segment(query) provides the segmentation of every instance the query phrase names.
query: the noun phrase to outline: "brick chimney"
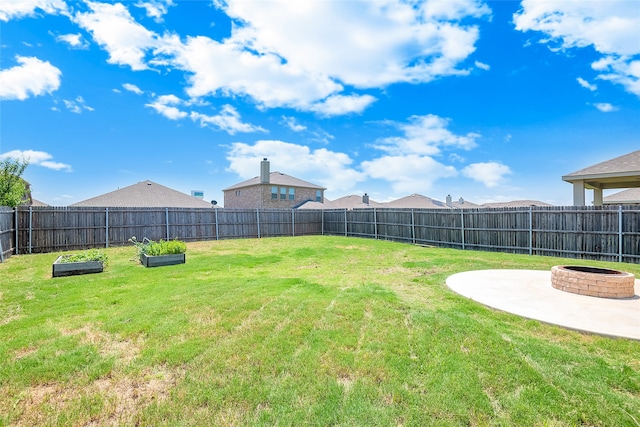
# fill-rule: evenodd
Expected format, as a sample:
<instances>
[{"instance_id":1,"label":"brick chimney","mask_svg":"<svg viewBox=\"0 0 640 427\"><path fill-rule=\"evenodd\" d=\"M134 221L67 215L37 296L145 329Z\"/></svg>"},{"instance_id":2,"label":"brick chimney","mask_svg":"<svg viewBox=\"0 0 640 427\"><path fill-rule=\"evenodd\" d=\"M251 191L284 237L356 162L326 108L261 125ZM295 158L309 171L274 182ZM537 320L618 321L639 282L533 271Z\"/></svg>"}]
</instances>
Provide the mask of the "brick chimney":
<instances>
[{"instance_id":1,"label":"brick chimney","mask_svg":"<svg viewBox=\"0 0 640 427\"><path fill-rule=\"evenodd\" d=\"M368 205L369 205L369 195L366 193L365 192L362 198L362 203Z\"/></svg>"}]
</instances>

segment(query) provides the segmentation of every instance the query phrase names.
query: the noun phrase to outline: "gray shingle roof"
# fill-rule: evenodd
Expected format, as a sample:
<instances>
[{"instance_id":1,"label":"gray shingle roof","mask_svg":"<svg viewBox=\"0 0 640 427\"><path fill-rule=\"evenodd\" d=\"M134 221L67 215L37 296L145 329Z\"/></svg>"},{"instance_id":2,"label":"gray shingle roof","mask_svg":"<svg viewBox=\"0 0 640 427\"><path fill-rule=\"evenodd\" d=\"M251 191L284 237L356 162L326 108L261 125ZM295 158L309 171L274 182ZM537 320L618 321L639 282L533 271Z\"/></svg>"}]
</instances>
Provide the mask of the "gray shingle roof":
<instances>
[{"instance_id":1,"label":"gray shingle roof","mask_svg":"<svg viewBox=\"0 0 640 427\"><path fill-rule=\"evenodd\" d=\"M516 200L512 201L506 202L484 203L481 207L492 208L506 208L519 207L540 206L547 207L552 205L544 202L533 200Z\"/></svg>"},{"instance_id":2,"label":"gray shingle roof","mask_svg":"<svg viewBox=\"0 0 640 427\"><path fill-rule=\"evenodd\" d=\"M605 204L636 204L640 203L640 188L632 188L604 197L603 202Z\"/></svg>"},{"instance_id":3,"label":"gray shingle roof","mask_svg":"<svg viewBox=\"0 0 640 427\"><path fill-rule=\"evenodd\" d=\"M193 208L210 208L214 207L210 203L200 199L147 180L98 196L72 204L71 206L98 207L170 207Z\"/></svg>"},{"instance_id":4,"label":"gray shingle roof","mask_svg":"<svg viewBox=\"0 0 640 427\"><path fill-rule=\"evenodd\" d=\"M568 181L593 178L616 176L629 176L640 175L640 150L625 155L614 158L576 171L562 177L563 180Z\"/></svg>"},{"instance_id":5,"label":"gray shingle roof","mask_svg":"<svg viewBox=\"0 0 640 427\"><path fill-rule=\"evenodd\" d=\"M433 209L437 208L448 209L445 203L419 194L413 194L408 196L385 203L383 207L392 208L420 208Z\"/></svg>"},{"instance_id":6,"label":"gray shingle roof","mask_svg":"<svg viewBox=\"0 0 640 427\"><path fill-rule=\"evenodd\" d=\"M270 181L268 185L276 185L324 190L325 188L291 176L277 171L269 174ZM235 184L223 190L224 191L232 190L261 184L259 175L248 180Z\"/></svg>"}]
</instances>

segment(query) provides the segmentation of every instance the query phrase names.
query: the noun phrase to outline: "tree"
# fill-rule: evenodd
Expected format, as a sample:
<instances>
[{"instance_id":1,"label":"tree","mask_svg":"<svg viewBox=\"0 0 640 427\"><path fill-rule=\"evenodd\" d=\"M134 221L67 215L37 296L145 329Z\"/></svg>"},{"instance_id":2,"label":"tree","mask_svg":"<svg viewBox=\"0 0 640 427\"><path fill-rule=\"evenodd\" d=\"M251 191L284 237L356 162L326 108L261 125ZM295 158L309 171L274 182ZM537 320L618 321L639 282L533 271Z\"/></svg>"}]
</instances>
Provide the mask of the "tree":
<instances>
[{"instance_id":1,"label":"tree","mask_svg":"<svg viewBox=\"0 0 640 427\"><path fill-rule=\"evenodd\" d=\"M21 176L28 165L29 161L9 158L0 161L0 206L16 207L22 203L29 192L29 185Z\"/></svg>"}]
</instances>

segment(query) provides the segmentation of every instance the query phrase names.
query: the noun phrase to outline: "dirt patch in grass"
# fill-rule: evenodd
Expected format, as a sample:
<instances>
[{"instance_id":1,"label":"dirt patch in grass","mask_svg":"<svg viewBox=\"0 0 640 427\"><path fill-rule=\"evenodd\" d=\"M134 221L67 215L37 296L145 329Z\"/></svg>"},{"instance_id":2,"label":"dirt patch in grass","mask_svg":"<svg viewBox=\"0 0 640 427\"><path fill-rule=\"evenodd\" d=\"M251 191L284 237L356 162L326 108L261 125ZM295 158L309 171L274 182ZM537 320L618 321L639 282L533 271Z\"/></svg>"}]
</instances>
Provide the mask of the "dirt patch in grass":
<instances>
[{"instance_id":1,"label":"dirt patch in grass","mask_svg":"<svg viewBox=\"0 0 640 427\"><path fill-rule=\"evenodd\" d=\"M30 355L34 353L38 350L36 347L28 347L14 351L14 359L17 360L21 359Z\"/></svg>"},{"instance_id":2,"label":"dirt patch in grass","mask_svg":"<svg viewBox=\"0 0 640 427\"><path fill-rule=\"evenodd\" d=\"M170 371L161 367L146 369L134 376L113 377L109 376L99 379L87 385L74 385L57 383L36 385L21 390L18 395L13 396L14 406L11 411L17 416L12 421L13 426L49 425L55 419L57 414L64 412L75 412L76 421L72 424L91 426L104 425L135 425L141 411L152 403L167 400L171 390L184 373ZM100 402L100 411L96 414L86 413L82 408L81 401ZM0 390L4 395L10 395L11 391L6 388Z\"/></svg>"},{"instance_id":3,"label":"dirt patch in grass","mask_svg":"<svg viewBox=\"0 0 640 427\"><path fill-rule=\"evenodd\" d=\"M94 346L102 356L115 356L119 362L128 365L139 354L144 342L141 336L135 341L121 338L120 336L107 333L98 329L92 325L88 324L79 329L72 330L64 329L60 331L63 336L79 336L82 343Z\"/></svg>"}]
</instances>

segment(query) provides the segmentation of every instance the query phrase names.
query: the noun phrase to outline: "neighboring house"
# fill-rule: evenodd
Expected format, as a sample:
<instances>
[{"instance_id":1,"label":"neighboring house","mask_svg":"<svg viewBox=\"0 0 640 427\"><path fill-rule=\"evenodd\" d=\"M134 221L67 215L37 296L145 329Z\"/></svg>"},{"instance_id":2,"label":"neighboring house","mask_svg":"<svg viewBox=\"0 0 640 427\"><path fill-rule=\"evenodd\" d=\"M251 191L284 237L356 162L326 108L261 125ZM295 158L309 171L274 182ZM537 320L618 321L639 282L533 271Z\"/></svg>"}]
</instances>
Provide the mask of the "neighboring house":
<instances>
[{"instance_id":1,"label":"neighboring house","mask_svg":"<svg viewBox=\"0 0 640 427\"><path fill-rule=\"evenodd\" d=\"M476 208L482 208L483 206L467 201L461 198L454 203L448 195L446 203L418 194L414 194L388 202L377 202L372 200L366 192L363 196L353 195L349 195L332 201L325 199L324 203L306 202L298 208L303 209L349 209L384 208L407 209L453 209Z\"/></svg>"},{"instance_id":2,"label":"neighboring house","mask_svg":"<svg viewBox=\"0 0 640 427\"><path fill-rule=\"evenodd\" d=\"M445 203L419 194L413 194L408 196L385 203L383 207L392 208L403 208L426 209L447 209L448 207Z\"/></svg>"},{"instance_id":3,"label":"neighboring house","mask_svg":"<svg viewBox=\"0 0 640 427\"><path fill-rule=\"evenodd\" d=\"M562 177L563 180L573 184L573 202L574 206L585 206L585 190L590 188L594 190L593 204L598 206L603 204L603 189L612 189L635 188L640 187L640 150L622 156L593 165L569 174Z\"/></svg>"},{"instance_id":4,"label":"neighboring house","mask_svg":"<svg viewBox=\"0 0 640 427\"><path fill-rule=\"evenodd\" d=\"M227 188L223 190L225 208L241 208L284 209L295 208L309 201L323 203L325 188L279 172L270 172L270 164L266 158L261 162L260 175Z\"/></svg>"},{"instance_id":5,"label":"neighboring house","mask_svg":"<svg viewBox=\"0 0 640 427\"><path fill-rule=\"evenodd\" d=\"M147 180L111 192L75 203L69 206L86 207L163 207L186 208L212 208L216 206L199 198L189 195L151 181Z\"/></svg>"},{"instance_id":6,"label":"neighboring house","mask_svg":"<svg viewBox=\"0 0 640 427\"><path fill-rule=\"evenodd\" d=\"M603 202L604 205L621 205L640 204L640 188L632 188L604 197Z\"/></svg>"},{"instance_id":7,"label":"neighboring house","mask_svg":"<svg viewBox=\"0 0 640 427\"><path fill-rule=\"evenodd\" d=\"M41 201L34 198L32 198L31 206L36 207L40 207L49 206L49 205Z\"/></svg>"},{"instance_id":8,"label":"neighboring house","mask_svg":"<svg viewBox=\"0 0 640 427\"><path fill-rule=\"evenodd\" d=\"M549 207L554 205L544 202L533 200L516 200L514 201L504 202L486 203L479 207L484 208L510 208L533 207Z\"/></svg>"}]
</instances>

